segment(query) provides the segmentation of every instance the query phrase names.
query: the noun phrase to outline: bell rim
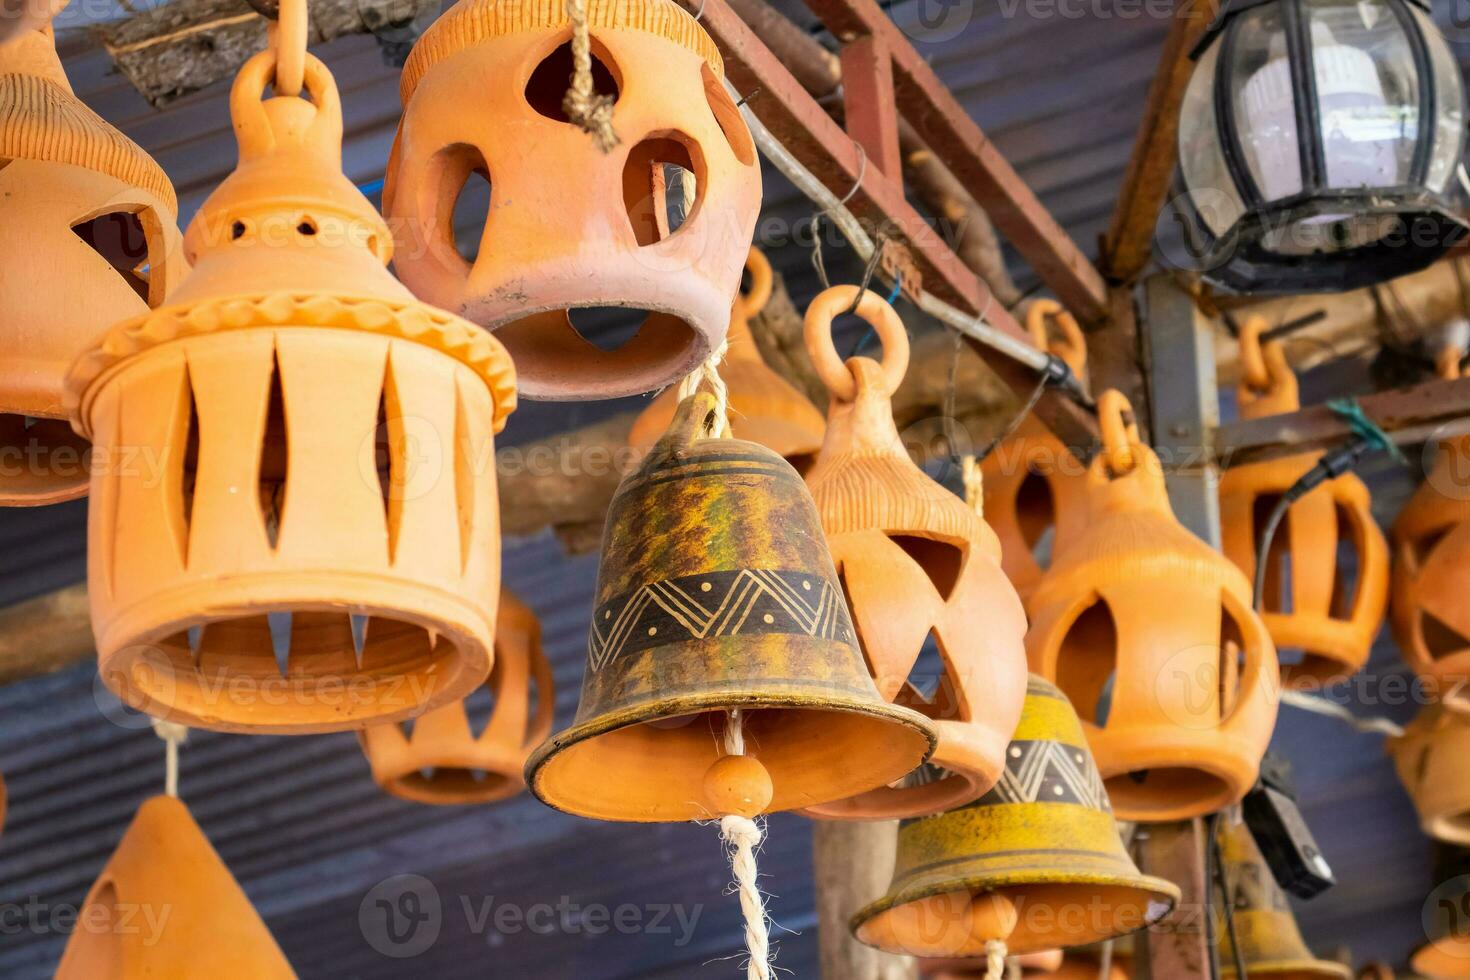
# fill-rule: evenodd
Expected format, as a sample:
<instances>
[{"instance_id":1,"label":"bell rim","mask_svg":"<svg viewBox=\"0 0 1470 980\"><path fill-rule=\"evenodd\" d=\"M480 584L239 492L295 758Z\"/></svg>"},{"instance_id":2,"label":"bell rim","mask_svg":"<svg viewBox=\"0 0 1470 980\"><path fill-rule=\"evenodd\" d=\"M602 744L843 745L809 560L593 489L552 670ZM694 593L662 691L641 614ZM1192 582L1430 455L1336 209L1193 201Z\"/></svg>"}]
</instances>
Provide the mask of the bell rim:
<instances>
[{"instance_id":1,"label":"bell rim","mask_svg":"<svg viewBox=\"0 0 1470 980\"><path fill-rule=\"evenodd\" d=\"M1247 963L1249 975L1274 976L1284 974L1293 979L1310 977L1319 978L1340 978L1340 980L1350 980L1354 975L1349 967L1331 960L1315 959L1295 960L1269 960ZM1238 976L1232 964L1228 963L1228 957L1222 956L1221 978Z\"/></svg>"}]
</instances>

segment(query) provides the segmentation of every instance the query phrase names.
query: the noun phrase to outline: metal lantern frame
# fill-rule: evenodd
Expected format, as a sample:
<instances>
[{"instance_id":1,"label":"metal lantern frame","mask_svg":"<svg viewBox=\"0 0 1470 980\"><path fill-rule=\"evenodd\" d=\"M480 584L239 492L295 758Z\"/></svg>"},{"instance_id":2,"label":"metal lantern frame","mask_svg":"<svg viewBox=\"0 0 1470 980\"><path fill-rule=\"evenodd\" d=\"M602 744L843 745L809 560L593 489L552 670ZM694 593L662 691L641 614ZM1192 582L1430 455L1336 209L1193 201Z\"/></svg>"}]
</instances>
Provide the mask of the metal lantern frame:
<instances>
[{"instance_id":1,"label":"metal lantern frame","mask_svg":"<svg viewBox=\"0 0 1470 980\"><path fill-rule=\"evenodd\" d=\"M1427 267L1465 236L1470 227L1463 212L1460 173L1466 135L1465 88L1458 72L1436 73L1436 44L1451 58L1444 39L1433 28L1428 0L1381 0L1408 43L1416 80L1418 126L1406 180L1391 186L1329 187L1327 150L1324 144L1309 0L1228 0L1191 54L1197 72L1210 69L1214 141L1242 211L1225 231L1217 233L1206 219L1196 195L1210 188L1191 188L1181 166L1178 178L1188 213L1183 229L1203 277L1216 286L1232 292L1266 294L1346 291L1397 278ZM1280 9L1291 82L1301 190L1275 199L1268 198L1250 168L1231 85L1235 77L1237 45L1249 11L1270 4ZM1389 233L1356 247L1294 255L1270 250L1263 241L1270 231L1295 227L1302 221L1347 213L1357 220L1379 217L1393 220ZM1461 103L1460 121L1454 135L1459 147L1439 189L1430 186L1430 170L1440 136L1438 110L1447 97ZM1181 128L1181 162L1185 130ZM1440 90L1447 80L1452 91Z\"/></svg>"}]
</instances>

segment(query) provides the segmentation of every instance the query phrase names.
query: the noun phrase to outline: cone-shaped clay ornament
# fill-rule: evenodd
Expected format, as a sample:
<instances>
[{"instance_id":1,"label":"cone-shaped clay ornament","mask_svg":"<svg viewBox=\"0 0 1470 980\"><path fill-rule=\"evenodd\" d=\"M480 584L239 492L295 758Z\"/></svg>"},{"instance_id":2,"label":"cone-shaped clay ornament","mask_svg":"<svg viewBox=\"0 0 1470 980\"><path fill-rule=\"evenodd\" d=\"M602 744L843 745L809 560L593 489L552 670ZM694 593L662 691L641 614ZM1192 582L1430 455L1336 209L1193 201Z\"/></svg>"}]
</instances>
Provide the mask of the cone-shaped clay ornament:
<instances>
[{"instance_id":1,"label":"cone-shaped clay ornament","mask_svg":"<svg viewBox=\"0 0 1470 980\"><path fill-rule=\"evenodd\" d=\"M527 766L528 785L538 798L558 809L603 820L672 821L708 818L721 812L706 795L705 775L720 757L728 709L742 709L748 754L769 772L769 812L815 806L894 782L920 765L933 749L933 731L924 716L880 699L864 664L810 494L793 468L771 450L750 442L704 437L716 400L702 391L682 402L669 432L620 486L611 504L604 540L582 692L574 724L537 748Z\"/></svg>"},{"instance_id":2,"label":"cone-shaped clay ornament","mask_svg":"<svg viewBox=\"0 0 1470 980\"><path fill-rule=\"evenodd\" d=\"M1389 568L1387 543L1373 518L1368 488L1355 474L1348 473L1313 490L1290 507L1269 551L1262 617L1278 650L1284 683L1320 685L1352 674L1364 666L1387 607ZM1261 527L1280 497L1322 458L1320 453L1309 453L1230 468L1221 477L1220 500L1223 551L1249 577L1254 575ZM1237 394L1241 419L1255 419L1300 409L1296 376L1291 371L1281 342L1260 343L1265 320L1252 316L1240 329L1242 375Z\"/></svg>"},{"instance_id":3,"label":"cone-shaped clay ornament","mask_svg":"<svg viewBox=\"0 0 1470 980\"><path fill-rule=\"evenodd\" d=\"M127 704L190 726L235 731L299 733L354 729L407 717L468 695L488 675L499 574L499 535L493 440L515 403L513 368L502 346L474 325L417 301L385 269L393 245L384 222L341 171L342 118L338 90L326 66L303 50L305 95L261 96L276 75L276 52L258 53L242 67L231 93L231 112L240 146L239 166L204 204L185 237L194 270L163 308L118 326L71 368L67 387L76 424L102 451L122 447L157 466L113 467L94 474L89 535L89 590L102 678Z\"/></svg>"},{"instance_id":4,"label":"cone-shaped clay ornament","mask_svg":"<svg viewBox=\"0 0 1470 980\"><path fill-rule=\"evenodd\" d=\"M1130 408L1119 393L1109 390L1099 401L1105 450L1090 465L1088 526L1084 534L1058 557L1032 596L1027 644L1032 670L1057 684L1076 705L1119 819L1139 821L1178 820L1209 813L1241 799L1254 782L1276 718L1279 680L1276 653L1264 625L1251 608L1251 586L1239 569L1188 531L1172 516L1157 455L1140 441Z\"/></svg>"},{"instance_id":5,"label":"cone-shaped clay ornament","mask_svg":"<svg viewBox=\"0 0 1470 980\"><path fill-rule=\"evenodd\" d=\"M1352 971L1342 964L1316 958L1307 947L1301 935L1286 895L1280 888L1251 836L1249 828L1242 822L1224 827L1221 832L1221 856L1224 875L1229 885L1235 932L1248 977L1271 977L1281 980L1348 980ZM1217 927L1221 977L1236 977L1237 973L1228 929L1220 922Z\"/></svg>"},{"instance_id":6,"label":"cone-shaped clay ornament","mask_svg":"<svg viewBox=\"0 0 1470 980\"><path fill-rule=\"evenodd\" d=\"M733 304L727 338L728 351L718 370L728 389L730 424L734 437L766 446L787 459L800 473L808 469L823 440L825 421L821 413L803 394L766 364L757 347L748 322L762 310L772 293L772 272L768 259L757 249L752 248L747 264L752 283L750 291L738 296ZM645 453L668 429L678 402L678 386L663 391L636 419L629 437L630 445Z\"/></svg>"},{"instance_id":7,"label":"cone-shaped clay ornament","mask_svg":"<svg viewBox=\"0 0 1470 980\"><path fill-rule=\"evenodd\" d=\"M1470 755L1470 714L1441 704L1426 706L1406 729L1402 738L1392 740L1388 746L1399 776L1416 808L1424 834L1447 843L1470 847L1470 775L1464 762Z\"/></svg>"},{"instance_id":8,"label":"cone-shaped clay ornament","mask_svg":"<svg viewBox=\"0 0 1470 980\"><path fill-rule=\"evenodd\" d=\"M842 361L833 347L831 321L857 300L857 287L836 286L815 297L806 315L806 342L814 365L831 392L826 441L807 477L867 663L883 698L914 708L932 719L940 741L926 769L899 784L807 811L812 816L849 819L905 818L931 815L975 800L992 786L1005 768L1006 747L1019 719L1026 692L1025 612L1000 566L1000 542L975 510L924 474L905 453L894 422L890 397L905 373L908 357L907 334L893 309L874 293L865 292L856 312L875 328L883 344L883 363L861 356ZM934 638L944 668L931 695L909 682L927 640Z\"/></svg>"},{"instance_id":9,"label":"cone-shaped clay ornament","mask_svg":"<svg viewBox=\"0 0 1470 980\"><path fill-rule=\"evenodd\" d=\"M532 611L506 590L502 590L496 623L494 665L486 685L493 701L489 719L478 732L473 729L466 702L454 702L407 722L372 727L359 734L376 783L388 793L417 802L433 804L464 804L494 802L515 795L524 789L523 768L529 752L549 734L553 720L554 694L551 670L541 646L540 626Z\"/></svg>"},{"instance_id":10,"label":"cone-shaped clay ornament","mask_svg":"<svg viewBox=\"0 0 1470 980\"><path fill-rule=\"evenodd\" d=\"M53 32L44 19L0 47L0 306L5 310L0 333L0 506L49 504L85 495L88 484L88 447L65 420L64 381L69 364L120 319L140 315L159 303L183 270L174 191L163 171L145 152L75 97L57 56ZM118 465L120 461L103 459L98 466ZM14 26L16 21L0 17L0 24ZM41 7L28 1L21 10Z\"/></svg>"},{"instance_id":11,"label":"cone-shaped clay ornament","mask_svg":"<svg viewBox=\"0 0 1470 980\"><path fill-rule=\"evenodd\" d=\"M460 0L427 29L408 57L400 84L404 113L387 171L383 205L400 238L397 272L416 294L497 332L515 358L522 392L528 398L601 399L650 391L680 380L723 340L762 198L760 172L750 131L724 87L722 61L714 42L691 15L672 0L586 0L595 92L615 99L610 120L620 142L606 153L562 108L573 66L567 5L557 0ZM613 349L596 346L580 334L572 318L588 307L620 307L647 313L635 336ZM475 173L490 183L489 205L476 256L467 259L455 248L454 205Z\"/></svg>"},{"instance_id":12,"label":"cone-shaped clay ornament","mask_svg":"<svg viewBox=\"0 0 1470 980\"><path fill-rule=\"evenodd\" d=\"M900 827L895 874L887 895L860 911L851 923L859 941L891 952L933 957L984 956L988 942L1002 941L1013 954L1096 942L1135 931L1161 919L1179 899L1179 889L1169 882L1141 874L1125 851L1104 788L1070 703L1052 684L1032 676L1024 711L1007 756L1007 770L996 787L974 804L937 816L905 822Z\"/></svg>"},{"instance_id":13,"label":"cone-shaped clay ornament","mask_svg":"<svg viewBox=\"0 0 1470 980\"><path fill-rule=\"evenodd\" d=\"M174 797L161 796L145 801L88 894L57 971L56 980L146 980L193 977L283 980L296 976L267 927L183 803Z\"/></svg>"}]
</instances>

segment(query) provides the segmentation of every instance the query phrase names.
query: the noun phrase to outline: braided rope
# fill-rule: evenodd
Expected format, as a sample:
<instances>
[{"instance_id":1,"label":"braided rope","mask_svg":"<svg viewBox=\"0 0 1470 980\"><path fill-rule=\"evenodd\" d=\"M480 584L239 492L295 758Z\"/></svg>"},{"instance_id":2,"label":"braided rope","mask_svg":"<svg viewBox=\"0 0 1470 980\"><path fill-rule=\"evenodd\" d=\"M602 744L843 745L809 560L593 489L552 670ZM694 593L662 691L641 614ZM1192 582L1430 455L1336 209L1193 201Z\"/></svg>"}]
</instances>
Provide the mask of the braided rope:
<instances>
[{"instance_id":1,"label":"braided rope","mask_svg":"<svg viewBox=\"0 0 1470 980\"><path fill-rule=\"evenodd\" d=\"M573 72L568 90L564 97L563 108L572 122L593 136L596 146L606 154L619 144L620 140L612 126L614 100L611 96L596 93L593 84L591 51L586 0L567 0L567 10L572 29L571 45L573 57Z\"/></svg>"},{"instance_id":2,"label":"braided rope","mask_svg":"<svg viewBox=\"0 0 1470 980\"><path fill-rule=\"evenodd\" d=\"M718 365L725 358L728 348L728 340L723 340L704 362L681 381L677 393L677 400L681 402L696 392L702 383L706 383L716 400L714 412L715 425L710 434L715 438L723 438L729 435L730 429L728 417L728 388L718 371ZM728 754L743 754L743 751Z\"/></svg>"},{"instance_id":3,"label":"braided rope","mask_svg":"<svg viewBox=\"0 0 1470 980\"><path fill-rule=\"evenodd\" d=\"M726 844L745 923L745 936L748 953L747 980L771 980L770 943L765 900L758 886L758 869L755 853L763 838L761 827L751 818L737 815L727 815L720 818L721 837ZM731 709L724 733L724 747L727 755L745 755L743 724L740 709Z\"/></svg>"},{"instance_id":4,"label":"braided rope","mask_svg":"<svg viewBox=\"0 0 1470 980\"><path fill-rule=\"evenodd\" d=\"M1001 940L991 940L986 943L987 968L986 975L986 980L1005 980L1007 945Z\"/></svg>"}]
</instances>

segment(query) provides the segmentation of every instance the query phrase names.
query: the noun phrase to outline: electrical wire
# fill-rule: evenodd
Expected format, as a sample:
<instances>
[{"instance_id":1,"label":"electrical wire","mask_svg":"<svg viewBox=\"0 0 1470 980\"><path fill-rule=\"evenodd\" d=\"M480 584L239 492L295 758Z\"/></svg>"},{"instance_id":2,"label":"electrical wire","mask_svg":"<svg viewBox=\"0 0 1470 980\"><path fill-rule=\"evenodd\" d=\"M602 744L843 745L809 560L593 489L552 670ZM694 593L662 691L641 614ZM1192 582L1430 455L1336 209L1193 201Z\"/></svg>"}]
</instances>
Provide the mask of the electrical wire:
<instances>
[{"instance_id":1,"label":"electrical wire","mask_svg":"<svg viewBox=\"0 0 1470 980\"><path fill-rule=\"evenodd\" d=\"M1210 974L1212 980L1220 980L1220 970L1217 933L1213 906L1215 899L1218 854L1213 845L1221 816L1218 811L1206 817L1204 826L1206 837L1204 845L1204 884L1203 909L1206 944L1208 951ZM1225 904L1230 903L1230 895L1221 895Z\"/></svg>"},{"instance_id":2,"label":"electrical wire","mask_svg":"<svg viewBox=\"0 0 1470 980\"><path fill-rule=\"evenodd\" d=\"M1211 816L1208 826L1207 863L1213 866L1215 880L1219 885L1223 915L1231 947L1233 963L1238 980L1248 980L1248 975L1237 933L1234 915L1234 901L1221 853L1218 836L1218 825L1222 815L1217 812ZM1217 954L1212 964L1218 971L1218 959Z\"/></svg>"}]
</instances>

